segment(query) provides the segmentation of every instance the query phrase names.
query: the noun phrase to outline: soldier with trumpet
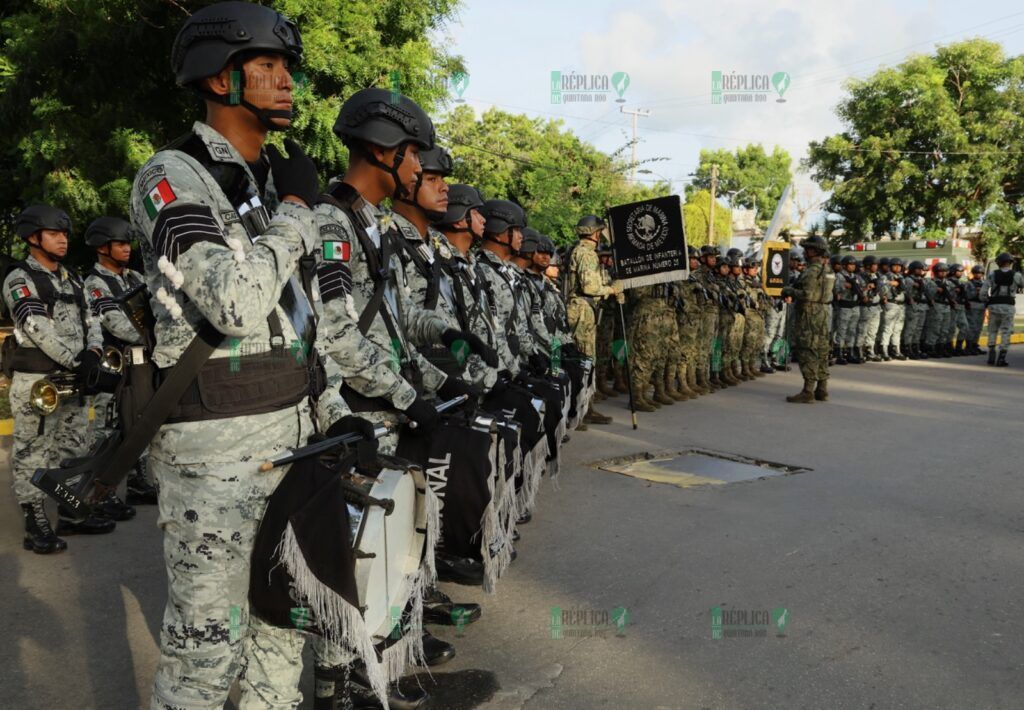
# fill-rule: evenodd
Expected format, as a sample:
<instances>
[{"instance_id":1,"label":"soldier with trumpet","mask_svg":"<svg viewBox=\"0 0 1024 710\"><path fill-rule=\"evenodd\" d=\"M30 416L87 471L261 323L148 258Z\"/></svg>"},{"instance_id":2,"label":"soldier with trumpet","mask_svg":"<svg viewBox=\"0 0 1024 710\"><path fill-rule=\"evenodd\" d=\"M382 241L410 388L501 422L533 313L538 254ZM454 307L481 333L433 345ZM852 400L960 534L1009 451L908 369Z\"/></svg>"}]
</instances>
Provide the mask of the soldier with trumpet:
<instances>
[{"instance_id":1,"label":"soldier with trumpet","mask_svg":"<svg viewBox=\"0 0 1024 710\"><path fill-rule=\"evenodd\" d=\"M95 382L102 357L102 338L98 323L90 317L81 279L60 264L66 254L72 225L65 211L45 204L27 207L16 220L16 234L27 242L30 256L13 267L4 279L3 296L15 324L14 332L3 344L3 371L11 379L10 398L14 422L12 460L13 487L25 519L24 548L43 555L66 550L66 542L58 535L109 533L116 527L114 521L102 514L102 509L79 522L61 516L54 532L43 506L44 494L29 482L36 468L56 467L62 459L84 455L89 444L86 439L88 411L84 399L89 382ZM56 401L43 402L38 382L45 378L60 382L62 390L79 396L66 398L52 415L43 415L38 408L55 405Z\"/></svg>"}]
</instances>

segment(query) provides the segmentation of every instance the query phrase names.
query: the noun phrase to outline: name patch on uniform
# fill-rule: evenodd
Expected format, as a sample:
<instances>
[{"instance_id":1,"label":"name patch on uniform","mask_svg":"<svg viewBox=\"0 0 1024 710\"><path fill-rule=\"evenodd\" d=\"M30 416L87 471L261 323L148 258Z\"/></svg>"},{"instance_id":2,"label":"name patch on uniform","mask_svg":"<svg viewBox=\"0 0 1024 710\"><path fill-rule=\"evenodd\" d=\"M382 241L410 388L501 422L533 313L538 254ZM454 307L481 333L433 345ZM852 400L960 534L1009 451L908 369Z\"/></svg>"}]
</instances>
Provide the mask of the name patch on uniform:
<instances>
[{"instance_id":1,"label":"name patch on uniform","mask_svg":"<svg viewBox=\"0 0 1024 710\"><path fill-rule=\"evenodd\" d=\"M165 177L149 192L143 200L143 204L150 219L155 219L158 213L167 205L176 200L176 195Z\"/></svg>"},{"instance_id":2,"label":"name patch on uniform","mask_svg":"<svg viewBox=\"0 0 1024 710\"><path fill-rule=\"evenodd\" d=\"M349 242L345 241L333 241L323 241L323 259L329 261L337 261L348 262L350 258L350 250L351 246Z\"/></svg>"},{"instance_id":3,"label":"name patch on uniform","mask_svg":"<svg viewBox=\"0 0 1024 710\"><path fill-rule=\"evenodd\" d=\"M165 176L166 172L164 166L159 164L151 167L141 174L138 180L139 187L143 187L157 177Z\"/></svg>"},{"instance_id":4,"label":"name patch on uniform","mask_svg":"<svg viewBox=\"0 0 1024 710\"><path fill-rule=\"evenodd\" d=\"M31 296L31 292L27 286L23 285L11 291L11 298L15 301Z\"/></svg>"},{"instance_id":5,"label":"name patch on uniform","mask_svg":"<svg viewBox=\"0 0 1024 710\"><path fill-rule=\"evenodd\" d=\"M221 220L225 225L240 222L242 221L237 211L233 210L222 210L220 213Z\"/></svg>"}]
</instances>

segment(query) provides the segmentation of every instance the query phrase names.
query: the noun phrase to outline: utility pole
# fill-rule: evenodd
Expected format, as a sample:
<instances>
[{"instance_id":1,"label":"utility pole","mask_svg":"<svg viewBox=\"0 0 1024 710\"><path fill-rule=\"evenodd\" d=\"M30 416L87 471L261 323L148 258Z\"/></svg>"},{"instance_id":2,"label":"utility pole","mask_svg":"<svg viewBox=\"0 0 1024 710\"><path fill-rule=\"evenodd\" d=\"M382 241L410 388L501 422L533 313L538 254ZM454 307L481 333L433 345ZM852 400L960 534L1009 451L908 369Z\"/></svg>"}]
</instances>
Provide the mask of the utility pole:
<instances>
[{"instance_id":1,"label":"utility pole","mask_svg":"<svg viewBox=\"0 0 1024 710\"><path fill-rule=\"evenodd\" d=\"M716 244L714 236L714 218L716 197L718 181L718 164L712 164L711 169L710 197L709 220L709 230L708 243L712 245Z\"/></svg>"},{"instance_id":2,"label":"utility pole","mask_svg":"<svg viewBox=\"0 0 1024 710\"><path fill-rule=\"evenodd\" d=\"M652 114L650 110L643 109L627 110L624 106L620 106L620 113L632 115L632 175L631 179L636 182L637 160L637 141L638 117L648 117Z\"/></svg>"}]
</instances>

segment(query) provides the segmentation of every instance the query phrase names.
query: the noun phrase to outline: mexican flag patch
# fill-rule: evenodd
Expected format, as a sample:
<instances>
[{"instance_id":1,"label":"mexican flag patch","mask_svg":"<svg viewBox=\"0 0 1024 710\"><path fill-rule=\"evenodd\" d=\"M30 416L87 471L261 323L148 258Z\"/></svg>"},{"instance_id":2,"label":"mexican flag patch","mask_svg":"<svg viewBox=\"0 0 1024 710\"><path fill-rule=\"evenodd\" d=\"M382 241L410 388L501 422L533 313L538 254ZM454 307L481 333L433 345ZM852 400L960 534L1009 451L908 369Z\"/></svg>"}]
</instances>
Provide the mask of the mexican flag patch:
<instances>
[{"instance_id":1,"label":"mexican flag patch","mask_svg":"<svg viewBox=\"0 0 1024 710\"><path fill-rule=\"evenodd\" d=\"M11 294L13 301L17 301L23 298L31 296L31 292L27 286L22 286L12 290Z\"/></svg>"},{"instance_id":2,"label":"mexican flag patch","mask_svg":"<svg viewBox=\"0 0 1024 710\"><path fill-rule=\"evenodd\" d=\"M143 200L143 204L150 219L155 219L159 211L168 204L172 203L177 198L166 178L164 178L153 188Z\"/></svg>"},{"instance_id":3,"label":"mexican flag patch","mask_svg":"<svg viewBox=\"0 0 1024 710\"><path fill-rule=\"evenodd\" d=\"M98 298L102 297L102 292L98 289L92 289L91 294L94 298Z\"/></svg>"},{"instance_id":4,"label":"mexican flag patch","mask_svg":"<svg viewBox=\"0 0 1024 710\"><path fill-rule=\"evenodd\" d=\"M330 261L339 261L348 262L350 258L350 243L345 241L325 241L323 245L323 259Z\"/></svg>"}]
</instances>

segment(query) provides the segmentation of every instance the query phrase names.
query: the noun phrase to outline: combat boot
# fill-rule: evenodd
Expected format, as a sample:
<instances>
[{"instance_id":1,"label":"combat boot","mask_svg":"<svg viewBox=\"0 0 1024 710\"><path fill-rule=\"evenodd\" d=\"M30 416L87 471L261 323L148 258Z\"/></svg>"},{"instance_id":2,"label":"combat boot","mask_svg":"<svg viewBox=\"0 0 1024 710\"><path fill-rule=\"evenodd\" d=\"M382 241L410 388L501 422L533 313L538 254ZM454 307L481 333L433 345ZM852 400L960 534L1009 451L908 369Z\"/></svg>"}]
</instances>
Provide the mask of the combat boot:
<instances>
[{"instance_id":1,"label":"combat boot","mask_svg":"<svg viewBox=\"0 0 1024 710\"><path fill-rule=\"evenodd\" d=\"M879 350L876 346L868 346L866 349L867 354L869 354L872 362L879 362L883 361L883 357ZM886 360L888 359L884 358Z\"/></svg>"},{"instance_id":2,"label":"combat boot","mask_svg":"<svg viewBox=\"0 0 1024 710\"><path fill-rule=\"evenodd\" d=\"M958 357L962 357L968 354L965 340L959 340L954 351L954 356Z\"/></svg>"},{"instance_id":3,"label":"combat boot","mask_svg":"<svg viewBox=\"0 0 1024 710\"><path fill-rule=\"evenodd\" d=\"M919 359L931 359L933 356L932 346L926 343L920 345L919 354Z\"/></svg>"},{"instance_id":4,"label":"combat boot","mask_svg":"<svg viewBox=\"0 0 1024 710\"><path fill-rule=\"evenodd\" d=\"M998 355L996 363L996 367L1005 367L1010 366L1006 359L1007 355L1007 351L1001 350Z\"/></svg>"},{"instance_id":5,"label":"combat boot","mask_svg":"<svg viewBox=\"0 0 1024 710\"><path fill-rule=\"evenodd\" d=\"M680 363L678 367L677 374L678 383L677 386L677 391L687 399L694 399L698 398L699 394L690 384L688 380L690 369L685 363Z\"/></svg>"},{"instance_id":6,"label":"combat boot","mask_svg":"<svg viewBox=\"0 0 1024 710\"><path fill-rule=\"evenodd\" d=\"M764 377L768 373L762 372L760 368L757 365L756 360L752 359L746 363L747 371L749 375L756 379Z\"/></svg>"},{"instance_id":7,"label":"combat boot","mask_svg":"<svg viewBox=\"0 0 1024 710\"><path fill-rule=\"evenodd\" d=\"M972 356L982 355L984 352L979 346L979 341L968 341L969 349L968 354Z\"/></svg>"},{"instance_id":8,"label":"combat boot","mask_svg":"<svg viewBox=\"0 0 1024 710\"><path fill-rule=\"evenodd\" d=\"M36 503L20 504L25 520L25 536L23 542L24 550L30 550L37 554L48 554L64 551L67 547L66 542L57 536L51 527L41 501Z\"/></svg>"},{"instance_id":9,"label":"combat boot","mask_svg":"<svg viewBox=\"0 0 1024 710\"><path fill-rule=\"evenodd\" d=\"M815 400L820 401L828 401L828 397L827 380L819 380L817 383L814 395Z\"/></svg>"},{"instance_id":10,"label":"combat boot","mask_svg":"<svg viewBox=\"0 0 1024 710\"><path fill-rule=\"evenodd\" d=\"M988 353L987 364L993 367L996 363L996 350L994 346L989 346Z\"/></svg>"},{"instance_id":11,"label":"combat boot","mask_svg":"<svg viewBox=\"0 0 1024 710\"><path fill-rule=\"evenodd\" d=\"M116 524L114 520L96 515L90 513L84 520L76 520L59 512L58 523L56 531L58 535L93 534L106 534L114 531Z\"/></svg>"},{"instance_id":12,"label":"combat boot","mask_svg":"<svg viewBox=\"0 0 1024 710\"><path fill-rule=\"evenodd\" d=\"M908 356L902 352L900 346L892 346L892 358L900 361L904 361L908 359Z\"/></svg>"},{"instance_id":13,"label":"combat boot","mask_svg":"<svg viewBox=\"0 0 1024 710\"><path fill-rule=\"evenodd\" d=\"M643 392L638 389L634 394L633 399L633 410L640 412L654 412L658 409L654 404L646 399Z\"/></svg>"},{"instance_id":14,"label":"combat boot","mask_svg":"<svg viewBox=\"0 0 1024 710\"><path fill-rule=\"evenodd\" d=\"M156 505L158 502L158 488L147 480L144 473L145 467L141 460L136 465L133 471L128 477L127 488L126 502L128 506L143 505Z\"/></svg>"},{"instance_id":15,"label":"combat boot","mask_svg":"<svg viewBox=\"0 0 1024 710\"><path fill-rule=\"evenodd\" d=\"M600 425L611 424L613 421L612 417L597 412L592 403L584 417L583 421L588 424L595 424Z\"/></svg>"},{"instance_id":16,"label":"combat boot","mask_svg":"<svg viewBox=\"0 0 1024 710\"><path fill-rule=\"evenodd\" d=\"M595 387L591 400L594 402L600 402L604 401L608 398L603 394Z\"/></svg>"},{"instance_id":17,"label":"combat boot","mask_svg":"<svg viewBox=\"0 0 1024 710\"><path fill-rule=\"evenodd\" d=\"M733 374L741 383L753 379L752 377L748 377L744 369L744 364L740 361L735 361L731 369Z\"/></svg>"},{"instance_id":18,"label":"combat boot","mask_svg":"<svg viewBox=\"0 0 1024 710\"><path fill-rule=\"evenodd\" d=\"M629 389L624 376L623 368L620 368L614 372L614 379L613 390L618 393L623 394L629 394Z\"/></svg>"},{"instance_id":19,"label":"combat boot","mask_svg":"<svg viewBox=\"0 0 1024 710\"><path fill-rule=\"evenodd\" d=\"M122 522L129 520L135 517L136 511L133 507L124 503L115 493L111 492L103 500L98 503L93 505L93 512L97 518L105 518L113 521Z\"/></svg>"},{"instance_id":20,"label":"combat boot","mask_svg":"<svg viewBox=\"0 0 1024 710\"><path fill-rule=\"evenodd\" d=\"M953 358L953 348L951 342L943 342L938 344L939 351L939 355L943 358Z\"/></svg>"},{"instance_id":21,"label":"combat boot","mask_svg":"<svg viewBox=\"0 0 1024 710\"><path fill-rule=\"evenodd\" d=\"M849 362L847 355L847 350L844 348L839 348L835 362L836 365L847 365Z\"/></svg>"},{"instance_id":22,"label":"combat boot","mask_svg":"<svg viewBox=\"0 0 1024 710\"><path fill-rule=\"evenodd\" d=\"M702 384L698 375L695 367L687 366L686 371L686 381L689 389L698 395L703 395L707 394L711 391Z\"/></svg>"},{"instance_id":23,"label":"combat boot","mask_svg":"<svg viewBox=\"0 0 1024 710\"><path fill-rule=\"evenodd\" d=\"M815 383L813 380L806 380L805 378L802 391L797 394L785 397L787 401L793 403L814 403L815 399L815 391L814 393Z\"/></svg>"},{"instance_id":24,"label":"combat boot","mask_svg":"<svg viewBox=\"0 0 1024 710\"><path fill-rule=\"evenodd\" d=\"M764 374L774 374L777 370L771 366L770 358L762 358L760 366L759 371Z\"/></svg>"},{"instance_id":25,"label":"combat boot","mask_svg":"<svg viewBox=\"0 0 1024 710\"><path fill-rule=\"evenodd\" d=\"M667 406L675 404L676 400L669 396L666 390L664 377L656 376L653 378L654 392L653 401Z\"/></svg>"},{"instance_id":26,"label":"combat boot","mask_svg":"<svg viewBox=\"0 0 1024 710\"><path fill-rule=\"evenodd\" d=\"M596 376L596 392L598 392L605 398L612 398L616 397L618 393L609 383L609 368L605 366L598 369Z\"/></svg>"},{"instance_id":27,"label":"combat boot","mask_svg":"<svg viewBox=\"0 0 1024 710\"><path fill-rule=\"evenodd\" d=\"M732 370L731 366L724 366L719 376L721 381L727 385L732 386L736 386L740 384L740 382L735 376Z\"/></svg>"},{"instance_id":28,"label":"combat boot","mask_svg":"<svg viewBox=\"0 0 1024 710\"><path fill-rule=\"evenodd\" d=\"M891 352L891 348L885 348L881 346L877 346L875 351L882 362L888 362L892 360Z\"/></svg>"},{"instance_id":29,"label":"combat boot","mask_svg":"<svg viewBox=\"0 0 1024 710\"><path fill-rule=\"evenodd\" d=\"M666 395L676 401L684 401L690 398L676 387L676 374L678 370L678 366L666 366L664 373L664 387Z\"/></svg>"},{"instance_id":30,"label":"combat boot","mask_svg":"<svg viewBox=\"0 0 1024 710\"><path fill-rule=\"evenodd\" d=\"M853 347L848 349L848 354L847 359L850 364L862 364L863 360L860 355L860 347Z\"/></svg>"}]
</instances>

